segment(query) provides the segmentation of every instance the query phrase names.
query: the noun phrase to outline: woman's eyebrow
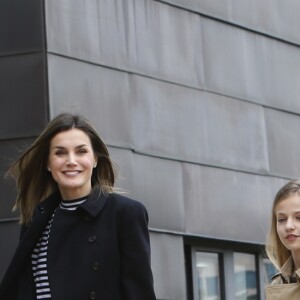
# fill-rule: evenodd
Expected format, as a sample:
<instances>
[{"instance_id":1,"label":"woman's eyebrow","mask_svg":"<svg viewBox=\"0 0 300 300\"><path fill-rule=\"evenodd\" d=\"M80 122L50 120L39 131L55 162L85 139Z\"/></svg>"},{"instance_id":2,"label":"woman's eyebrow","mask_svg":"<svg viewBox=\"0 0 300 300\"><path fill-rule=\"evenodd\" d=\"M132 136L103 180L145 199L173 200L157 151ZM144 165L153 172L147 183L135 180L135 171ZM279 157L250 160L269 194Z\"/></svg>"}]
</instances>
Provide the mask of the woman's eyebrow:
<instances>
[{"instance_id":1,"label":"woman's eyebrow","mask_svg":"<svg viewBox=\"0 0 300 300\"><path fill-rule=\"evenodd\" d=\"M76 148L81 148L87 146L87 144L83 144L76 146Z\"/></svg>"},{"instance_id":2,"label":"woman's eyebrow","mask_svg":"<svg viewBox=\"0 0 300 300\"><path fill-rule=\"evenodd\" d=\"M51 148L53 149L66 149L66 147L58 145L56 145ZM81 148L87 146L87 144L81 144L75 147L76 148Z\"/></svg>"}]
</instances>

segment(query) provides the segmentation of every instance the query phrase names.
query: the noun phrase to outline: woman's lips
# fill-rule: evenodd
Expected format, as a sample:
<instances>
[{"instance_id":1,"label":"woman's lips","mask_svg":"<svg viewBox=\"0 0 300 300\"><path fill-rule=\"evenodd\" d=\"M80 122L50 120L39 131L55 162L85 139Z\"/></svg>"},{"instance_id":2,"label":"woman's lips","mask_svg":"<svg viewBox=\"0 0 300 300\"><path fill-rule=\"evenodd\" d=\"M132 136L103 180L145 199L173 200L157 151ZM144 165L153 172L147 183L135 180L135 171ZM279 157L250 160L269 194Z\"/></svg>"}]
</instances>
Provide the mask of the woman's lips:
<instances>
[{"instance_id":1,"label":"woman's lips","mask_svg":"<svg viewBox=\"0 0 300 300\"><path fill-rule=\"evenodd\" d=\"M74 176L78 175L81 171L65 171L62 173L68 176Z\"/></svg>"}]
</instances>

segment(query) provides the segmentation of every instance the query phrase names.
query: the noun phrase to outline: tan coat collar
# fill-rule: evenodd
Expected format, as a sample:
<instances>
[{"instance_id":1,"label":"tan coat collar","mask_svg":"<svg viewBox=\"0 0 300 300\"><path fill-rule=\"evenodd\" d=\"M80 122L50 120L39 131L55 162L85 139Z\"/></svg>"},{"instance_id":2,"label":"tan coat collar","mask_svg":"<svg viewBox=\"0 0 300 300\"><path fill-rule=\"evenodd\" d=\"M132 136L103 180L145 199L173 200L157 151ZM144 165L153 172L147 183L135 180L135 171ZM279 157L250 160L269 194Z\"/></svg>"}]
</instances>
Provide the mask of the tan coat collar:
<instances>
[{"instance_id":1,"label":"tan coat collar","mask_svg":"<svg viewBox=\"0 0 300 300\"><path fill-rule=\"evenodd\" d=\"M288 260L285 263L280 270L280 272L274 276L273 275L272 282L273 283L277 284L280 283L290 283L290 279L293 274L295 273L299 280L300 276L300 269L294 271L294 265L293 260L291 255ZM274 282L273 280L274 278Z\"/></svg>"}]
</instances>

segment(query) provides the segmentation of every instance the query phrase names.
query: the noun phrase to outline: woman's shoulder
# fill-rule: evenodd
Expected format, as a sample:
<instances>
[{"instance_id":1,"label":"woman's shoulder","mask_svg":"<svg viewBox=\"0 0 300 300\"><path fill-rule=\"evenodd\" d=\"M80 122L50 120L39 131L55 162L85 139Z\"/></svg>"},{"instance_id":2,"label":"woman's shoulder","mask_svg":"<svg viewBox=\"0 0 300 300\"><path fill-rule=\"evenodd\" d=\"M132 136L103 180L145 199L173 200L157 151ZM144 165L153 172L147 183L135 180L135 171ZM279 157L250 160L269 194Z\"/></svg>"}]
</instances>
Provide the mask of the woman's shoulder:
<instances>
[{"instance_id":1,"label":"woman's shoulder","mask_svg":"<svg viewBox=\"0 0 300 300\"><path fill-rule=\"evenodd\" d=\"M140 202L127 196L123 194L117 193L110 193L108 196L108 201L111 201L115 203L113 204L121 208L139 208L143 210L145 210L146 209L144 205Z\"/></svg>"},{"instance_id":2,"label":"woman's shoulder","mask_svg":"<svg viewBox=\"0 0 300 300\"><path fill-rule=\"evenodd\" d=\"M148 222L148 212L144 205L140 202L124 195L124 194L113 193L108 195L107 203L114 212L116 216L117 216L124 221L128 223L134 223L138 221L136 220L139 220L144 223L145 221Z\"/></svg>"}]
</instances>

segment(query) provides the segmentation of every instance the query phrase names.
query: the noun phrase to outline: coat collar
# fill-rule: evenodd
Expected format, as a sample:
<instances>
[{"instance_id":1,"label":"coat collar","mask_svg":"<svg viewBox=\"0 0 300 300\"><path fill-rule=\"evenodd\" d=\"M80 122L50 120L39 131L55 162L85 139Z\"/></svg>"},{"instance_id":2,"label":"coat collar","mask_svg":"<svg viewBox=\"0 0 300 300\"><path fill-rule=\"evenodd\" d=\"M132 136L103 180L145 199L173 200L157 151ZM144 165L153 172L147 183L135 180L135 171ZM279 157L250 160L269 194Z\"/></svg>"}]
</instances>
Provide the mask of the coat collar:
<instances>
[{"instance_id":1,"label":"coat collar","mask_svg":"<svg viewBox=\"0 0 300 300\"><path fill-rule=\"evenodd\" d=\"M282 265L281 271L282 275L286 278L290 277L295 273L299 279L300 277L300 269L294 270L294 265L293 260L291 255L289 258L283 266Z\"/></svg>"},{"instance_id":2,"label":"coat collar","mask_svg":"<svg viewBox=\"0 0 300 300\"><path fill-rule=\"evenodd\" d=\"M87 213L88 215L92 217L96 217L98 215L105 205L107 201L107 194L103 193L100 188L94 188L91 193L87 198L87 200L78 207L80 209ZM62 199L60 194L57 190L57 192L55 192L49 196L37 206L37 208L40 212L44 214L49 218L52 214L55 209L59 204Z\"/></svg>"},{"instance_id":3,"label":"coat collar","mask_svg":"<svg viewBox=\"0 0 300 300\"><path fill-rule=\"evenodd\" d=\"M99 188L95 188L92 192L88 197L86 201L79 206L79 210L80 209L86 212L89 216L94 217L96 217L101 211L105 205L107 201L107 194L104 194Z\"/></svg>"},{"instance_id":4,"label":"coat collar","mask_svg":"<svg viewBox=\"0 0 300 300\"><path fill-rule=\"evenodd\" d=\"M272 278L272 282L277 283L290 283L291 279L291 277L295 274L299 280L300 276L300 269L296 269L298 270L294 271L294 265L293 260L291 255L281 268L279 273L275 274Z\"/></svg>"}]
</instances>

